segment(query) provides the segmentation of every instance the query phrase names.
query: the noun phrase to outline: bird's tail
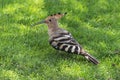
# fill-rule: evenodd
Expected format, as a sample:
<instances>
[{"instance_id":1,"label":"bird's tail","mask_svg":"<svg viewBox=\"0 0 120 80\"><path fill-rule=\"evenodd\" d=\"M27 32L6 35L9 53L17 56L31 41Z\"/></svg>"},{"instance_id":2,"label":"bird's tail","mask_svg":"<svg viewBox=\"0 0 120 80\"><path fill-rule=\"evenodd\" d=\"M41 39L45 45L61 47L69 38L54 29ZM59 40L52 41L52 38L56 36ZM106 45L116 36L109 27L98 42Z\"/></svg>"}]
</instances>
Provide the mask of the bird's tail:
<instances>
[{"instance_id":1,"label":"bird's tail","mask_svg":"<svg viewBox=\"0 0 120 80\"><path fill-rule=\"evenodd\" d=\"M99 62L99 61L88 53L84 51L80 53L89 61L97 65Z\"/></svg>"}]
</instances>

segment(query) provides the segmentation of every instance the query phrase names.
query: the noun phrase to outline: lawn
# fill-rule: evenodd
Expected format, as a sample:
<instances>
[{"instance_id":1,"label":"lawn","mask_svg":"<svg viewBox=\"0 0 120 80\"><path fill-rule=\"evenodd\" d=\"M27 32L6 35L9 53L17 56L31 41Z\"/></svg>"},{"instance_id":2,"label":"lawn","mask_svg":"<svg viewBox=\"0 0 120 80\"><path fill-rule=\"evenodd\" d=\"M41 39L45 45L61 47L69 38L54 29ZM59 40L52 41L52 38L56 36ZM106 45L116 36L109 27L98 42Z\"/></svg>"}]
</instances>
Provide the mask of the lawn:
<instances>
[{"instance_id":1,"label":"lawn","mask_svg":"<svg viewBox=\"0 0 120 80\"><path fill-rule=\"evenodd\" d=\"M120 80L120 0L0 0L0 80ZM100 61L100 65L95 65L89 62L82 57L78 55L70 54L63 52L57 51L50 46L48 42L47 25L43 24L32 27L30 25L38 21L45 19L47 16L59 12L67 12L68 14L59 21L60 27L65 29L72 33L74 37L84 48L86 50Z\"/></svg>"}]
</instances>

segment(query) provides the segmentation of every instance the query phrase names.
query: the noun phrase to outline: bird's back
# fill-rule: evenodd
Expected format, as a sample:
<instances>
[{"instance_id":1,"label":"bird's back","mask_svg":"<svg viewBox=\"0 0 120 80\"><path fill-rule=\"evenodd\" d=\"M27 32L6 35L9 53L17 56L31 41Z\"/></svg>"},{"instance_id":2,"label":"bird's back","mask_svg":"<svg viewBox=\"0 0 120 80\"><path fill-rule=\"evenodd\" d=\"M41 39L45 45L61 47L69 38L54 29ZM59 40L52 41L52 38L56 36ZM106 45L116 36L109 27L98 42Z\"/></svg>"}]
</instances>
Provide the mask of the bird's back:
<instances>
[{"instance_id":1,"label":"bird's back","mask_svg":"<svg viewBox=\"0 0 120 80\"><path fill-rule=\"evenodd\" d=\"M49 41L50 45L54 48L60 50L73 53L78 53L76 54L80 53L80 48L81 48L78 42L72 37L71 33L70 33L67 31L63 29L59 28L58 30L54 31L53 35L54 34L55 35L49 36L51 37Z\"/></svg>"}]
</instances>

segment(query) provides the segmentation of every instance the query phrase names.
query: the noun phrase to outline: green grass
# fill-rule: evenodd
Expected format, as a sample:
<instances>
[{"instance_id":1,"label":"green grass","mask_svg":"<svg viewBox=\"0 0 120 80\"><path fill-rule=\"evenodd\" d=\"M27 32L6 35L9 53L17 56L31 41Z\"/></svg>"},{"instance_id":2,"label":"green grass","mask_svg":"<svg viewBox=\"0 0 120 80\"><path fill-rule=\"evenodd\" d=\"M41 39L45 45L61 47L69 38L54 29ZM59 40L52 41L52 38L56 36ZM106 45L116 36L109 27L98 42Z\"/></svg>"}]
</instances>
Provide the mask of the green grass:
<instances>
[{"instance_id":1,"label":"green grass","mask_svg":"<svg viewBox=\"0 0 120 80\"><path fill-rule=\"evenodd\" d=\"M62 0L0 0L0 80L119 80L120 78L120 5L120 1L118 0ZM55 50L49 45L48 41L47 26L42 24L31 28L30 26L31 24L44 19L49 15L59 12L68 12L68 15L67 15L59 21L59 25L73 34L74 38L90 53L96 57L101 63L97 66L90 63L82 57L77 55L72 54L68 54L64 52L59 52Z\"/></svg>"}]
</instances>

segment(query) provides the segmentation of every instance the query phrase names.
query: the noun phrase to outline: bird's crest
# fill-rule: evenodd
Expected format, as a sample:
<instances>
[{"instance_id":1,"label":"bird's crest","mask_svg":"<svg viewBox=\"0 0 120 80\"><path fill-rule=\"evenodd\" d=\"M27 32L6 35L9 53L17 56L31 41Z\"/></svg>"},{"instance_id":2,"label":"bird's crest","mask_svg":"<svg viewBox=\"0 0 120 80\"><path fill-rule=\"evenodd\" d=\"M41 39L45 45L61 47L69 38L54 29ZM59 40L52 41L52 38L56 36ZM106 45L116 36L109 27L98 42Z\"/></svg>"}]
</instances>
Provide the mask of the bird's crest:
<instances>
[{"instance_id":1,"label":"bird's crest","mask_svg":"<svg viewBox=\"0 0 120 80\"><path fill-rule=\"evenodd\" d=\"M57 19L57 20L61 18L62 17L68 13L66 11L65 13L61 14L63 13L59 13L51 15L46 18L46 20L53 18Z\"/></svg>"}]
</instances>

